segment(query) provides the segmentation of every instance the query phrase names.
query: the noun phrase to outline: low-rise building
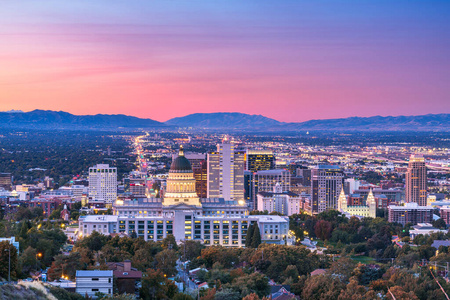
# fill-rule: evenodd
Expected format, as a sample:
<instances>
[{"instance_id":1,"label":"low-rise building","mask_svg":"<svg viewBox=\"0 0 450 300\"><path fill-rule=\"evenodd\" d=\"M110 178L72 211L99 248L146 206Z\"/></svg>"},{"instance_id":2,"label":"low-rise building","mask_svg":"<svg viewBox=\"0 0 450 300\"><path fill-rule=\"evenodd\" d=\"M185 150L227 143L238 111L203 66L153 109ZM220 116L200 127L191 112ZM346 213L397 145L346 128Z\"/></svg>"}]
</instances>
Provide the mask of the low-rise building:
<instances>
[{"instance_id":1,"label":"low-rise building","mask_svg":"<svg viewBox=\"0 0 450 300\"><path fill-rule=\"evenodd\" d=\"M301 197L293 192L287 191L283 192L281 187L278 182L273 189L273 192L259 192L257 196L258 207L261 211L276 212L280 213L284 215L289 216L295 214L299 214L302 207L301 204Z\"/></svg>"},{"instance_id":2,"label":"low-rise building","mask_svg":"<svg viewBox=\"0 0 450 300\"><path fill-rule=\"evenodd\" d=\"M415 225L419 223L431 223L433 220L433 207L429 206L420 206L414 202L409 202L402 206L392 205L388 206L388 221L402 224L403 226L409 223Z\"/></svg>"},{"instance_id":3,"label":"low-rise building","mask_svg":"<svg viewBox=\"0 0 450 300\"><path fill-rule=\"evenodd\" d=\"M113 270L76 270L76 292L81 295L85 296L86 295L95 299L96 297L96 293L100 292L100 293L112 295L113 291Z\"/></svg>"},{"instance_id":4,"label":"low-rise building","mask_svg":"<svg viewBox=\"0 0 450 300\"><path fill-rule=\"evenodd\" d=\"M417 236L420 235L431 235L432 233L443 232L444 234L447 233L447 230L441 230L433 227L432 224L428 223L418 223L417 225L413 226L414 229L409 231L410 235L410 238L413 239Z\"/></svg>"}]
</instances>

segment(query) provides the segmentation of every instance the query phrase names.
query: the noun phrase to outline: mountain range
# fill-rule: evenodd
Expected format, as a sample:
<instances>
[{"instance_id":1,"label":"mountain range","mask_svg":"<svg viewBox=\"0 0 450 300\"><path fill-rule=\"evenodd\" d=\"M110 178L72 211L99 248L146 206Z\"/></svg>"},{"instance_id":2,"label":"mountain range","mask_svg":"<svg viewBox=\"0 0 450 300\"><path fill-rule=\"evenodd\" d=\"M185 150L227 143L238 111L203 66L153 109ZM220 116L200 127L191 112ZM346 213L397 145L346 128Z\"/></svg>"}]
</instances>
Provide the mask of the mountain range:
<instances>
[{"instance_id":1,"label":"mountain range","mask_svg":"<svg viewBox=\"0 0 450 300\"><path fill-rule=\"evenodd\" d=\"M355 117L336 119L312 120L304 122L292 123L281 122L261 115L254 115L239 113L198 113L171 119L165 122L160 122L153 120L124 115L107 115L103 114L93 115L75 115L60 111L36 110L30 112L12 111L0 112L0 128L37 129L61 129L82 130L86 129L109 130L127 130L161 128L169 129L184 128L215 130L238 130L268 132L309 131L431 131L441 131L450 132L450 114L431 114L415 116L391 116Z\"/></svg>"}]
</instances>

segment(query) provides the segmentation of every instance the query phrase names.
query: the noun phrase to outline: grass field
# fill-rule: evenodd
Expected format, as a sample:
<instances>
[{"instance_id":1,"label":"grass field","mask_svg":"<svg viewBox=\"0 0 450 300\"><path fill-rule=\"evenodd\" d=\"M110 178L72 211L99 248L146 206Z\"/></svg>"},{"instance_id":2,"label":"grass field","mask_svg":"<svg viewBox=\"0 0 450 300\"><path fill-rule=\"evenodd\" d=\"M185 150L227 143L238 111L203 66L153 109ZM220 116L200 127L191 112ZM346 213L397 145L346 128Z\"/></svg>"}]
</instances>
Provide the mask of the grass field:
<instances>
[{"instance_id":1,"label":"grass field","mask_svg":"<svg viewBox=\"0 0 450 300\"><path fill-rule=\"evenodd\" d=\"M351 256L352 259L358 262L365 263L363 264L368 264L375 263L375 261L372 257L364 256Z\"/></svg>"}]
</instances>

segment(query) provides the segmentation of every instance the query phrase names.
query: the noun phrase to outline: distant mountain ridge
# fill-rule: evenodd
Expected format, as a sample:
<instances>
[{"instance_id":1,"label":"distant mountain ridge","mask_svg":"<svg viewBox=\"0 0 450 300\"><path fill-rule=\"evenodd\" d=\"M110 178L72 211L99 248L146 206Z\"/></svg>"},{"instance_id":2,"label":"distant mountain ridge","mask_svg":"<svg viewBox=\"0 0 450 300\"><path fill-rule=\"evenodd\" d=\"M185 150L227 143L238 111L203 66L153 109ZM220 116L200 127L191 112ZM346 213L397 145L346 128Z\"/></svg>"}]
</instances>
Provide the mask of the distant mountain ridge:
<instances>
[{"instance_id":1,"label":"distant mountain ridge","mask_svg":"<svg viewBox=\"0 0 450 300\"><path fill-rule=\"evenodd\" d=\"M171 119L165 122L166 124L181 127L205 128L210 129L228 128L233 129L237 129L260 128L278 126L285 124L285 123L260 115L255 115L233 112L230 113L226 112L224 113L197 113Z\"/></svg>"},{"instance_id":2,"label":"distant mountain ridge","mask_svg":"<svg viewBox=\"0 0 450 300\"><path fill-rule=\"evenodd\" d=\"M292 130L344 130L369 131L450 131L450 114L426 114L428 115L408 116L393 116L353 117L336 119L314 120L298 123L290 123L285 125L284 129L289 131Z\"/></svg>"},{"instance_id":3,"label":"distant mountain ridge","mask_svg":"<svg viewBox=\"0 0 450 300\"><path fill-rule=\"evenodd\" d=\"M215 113L198 113L171 119L163 123L150 119L144 119L120 114L116 115L99 114L95 115L75 115L60 111L36 110L29 112L22 112L18 111L0 112L0 128L37 129L105 130L128 130L158 128L186 128L216 130L238 130L267 132L328 131L439 131L450 132L450 114L431 114L415 116L392 116L354 117L335 119L313 120L295 123L285 123L260 115L253 115L233 112Z\"/></svg>"},{"instance_id":4,"label":"distant mountain ridge","mask_svg":"<svg viewBox=\"0 0 450 300\"><path fill-rule=\"evenodd\" d=\"M165 122L166 124L181 127L203 128L210 129L251 129L265 131L298 131L309 130L338 131L354 130L359 131L443 131L450 131L450 114L431 114L415 116L392 116L354 117L335 119L312 120L304 122L292 123L285 123L259 115L251 115L240 113L203 113L201 114L193 114L182 117L172 119Z\"/></svg>"},{"instance_id":5,"label":"distant mountain ridge","mask_svg":"<svg viewBox=\"0 0 450 300\"><path fill-rule=\"evenodd\" d=\"M75 115L61 111L36 110L29 112L0 112L0 128L13 128L36 129L73 129L71 130L86 129L113 130L122 128L126 129L166 127L165 124L149 119L143 119L131 116L121 115L107 115L103 114L91 115Z\"/></svg>"}]
</instances>

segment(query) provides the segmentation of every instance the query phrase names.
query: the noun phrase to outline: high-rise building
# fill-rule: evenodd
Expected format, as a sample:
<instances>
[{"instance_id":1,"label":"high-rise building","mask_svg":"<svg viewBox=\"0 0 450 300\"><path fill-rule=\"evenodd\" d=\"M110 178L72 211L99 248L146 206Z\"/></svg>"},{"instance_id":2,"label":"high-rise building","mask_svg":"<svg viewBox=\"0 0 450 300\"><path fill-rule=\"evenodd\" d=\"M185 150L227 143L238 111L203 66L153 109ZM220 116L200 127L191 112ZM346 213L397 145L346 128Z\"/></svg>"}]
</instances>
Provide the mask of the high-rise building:
<instances>
[{"instance_id":1,"label":"high-rise building","mask_svg":"<svg viewBox=\"0 0 450 300\"><path fill-rule=\"evenodd\" d=\"M406 182L405 197L406 202L414 202L421 206L427 206L427 172L425 162L423 156L416 155L412 155L409 161L409 165L406 174Z\"/></svg>"},{"instance_id":2,"label":"high-rise building","mask_svg":"<svg viewBox=\"0 0 450 300\"><path fill-rule=\"evenodd\" d=\"M94 203L98 202L101 203L110 204L117 199L117 168L108 166L110 164L99 164L89 168L89 196L90 200Z\"/></svg>"},{"instance_id":3,"label":"high-rise building","mask_svg":"<svg viewBox=\"0 0 450 300\"><path fill-rule=\"evenodd\" d=\"M244 198L245 200L248 204L252 202L253 197L252 192L253 194L253 172L249 171L244 171Z\"/></svg>"},{"instance_id":4,"label":"high-rise building","mask_svg":"<svg viewBox=\"0 0 450 300\"><path fill-rule=\"evenodd\" d=\"M343 179L344 175L343 172L339 166L329 165L319 165L312 169L311 182L312 201L311 206L313 215L314 214L320 213L328 209L338 209L338 199L343 187Z\"/></svg>"},{"instance_id":5,"label":"high-rise building","mask_svg":"<svg viewBox=\"0 0 450 300\"><path fill-rule=\"evenodd\" d=\"M223 198L226 200L232 200L236 201L240 200L244 200L244 179L245 157L245 151L236 151L233 144L228 143L217 144L217 151L208 153L207 158L208 169L207 174L208 179L207 196L209 198Z\"/></svg>"},{"instance_id":6,"label":"high-rise building","mask_svg":"<svg viewBox=\"0 0 450 300\"><path fill-rule=\"evenodd\" d=\"M271 192L278 183L281 189L281 192L286 192L290 190L291 175L289 171L284 169L276 169L274 170L268 170L260 171L253 173L253 190L252 195L253 197L252 201L254 205L253 209L257 209L260 210L260 208L256 206L257 202L256 199L256 195L261 192Z\"/></svg>"},{"instance_id":7,"label":"high-rise building","mask_svg":"<svg viewBox=\"0 0 450 300\"><path fill-rule=\"evenodd\" d=\"M5 189L6 190L11 190L12 188L12 178L11 173L0 173L0 187Z\"/></svg>"},{"instance_id":8,"label":"high-rise building","mask_svg":"<svg viewBox=\"0 0 450 300\"><path fill-rule=\"evenodd\" d=\"M207 184L208 180L207 173L208 168L207 167L207 162L206 160L202 160L202 161L192 166L193 171L196 182L195 188L196 190L197 195L201 198L207 198Z\"/></svg>"},{"instance_id":9,"label":"high-rise building","mask_svg":"<svg viewBox=\"0 0 450 300\"><path fill-rule=\"evenodd\" d=\"M272 151L268 150L246 150L246 170L253 172L265 170L268 170L275 169L275 157Z\"/></svg>"}]
</instances>

